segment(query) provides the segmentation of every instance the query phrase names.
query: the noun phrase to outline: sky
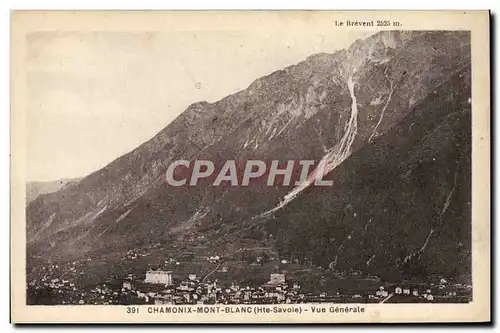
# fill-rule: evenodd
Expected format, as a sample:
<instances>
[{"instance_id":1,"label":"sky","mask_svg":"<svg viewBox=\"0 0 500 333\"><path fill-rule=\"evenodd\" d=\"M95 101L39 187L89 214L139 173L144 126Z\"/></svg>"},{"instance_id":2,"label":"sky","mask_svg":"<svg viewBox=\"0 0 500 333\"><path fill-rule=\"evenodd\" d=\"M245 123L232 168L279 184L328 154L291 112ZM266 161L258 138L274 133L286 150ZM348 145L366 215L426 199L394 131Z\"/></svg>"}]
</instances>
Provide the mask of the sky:
<instances>
[{"instance_id":1,"label":"sky","mask_svg":"<svg viewBox=\"0 0 500 333\"><path fill-rule=\"evenodd\" d=\"M310 55L322 52L329 53L347 47L356 39L366 37L373 33L364 31L329 32L299 31L284 31L222 30L147 32L36 32L26 35L27 51L25 62L28 98L27 123L27 181L44 181L85 176L99 169L148 140L166 126L191 104L200 101L214 102L228 95L247 88L255 79L306 59Z\"/></svg>"}]
</instances>

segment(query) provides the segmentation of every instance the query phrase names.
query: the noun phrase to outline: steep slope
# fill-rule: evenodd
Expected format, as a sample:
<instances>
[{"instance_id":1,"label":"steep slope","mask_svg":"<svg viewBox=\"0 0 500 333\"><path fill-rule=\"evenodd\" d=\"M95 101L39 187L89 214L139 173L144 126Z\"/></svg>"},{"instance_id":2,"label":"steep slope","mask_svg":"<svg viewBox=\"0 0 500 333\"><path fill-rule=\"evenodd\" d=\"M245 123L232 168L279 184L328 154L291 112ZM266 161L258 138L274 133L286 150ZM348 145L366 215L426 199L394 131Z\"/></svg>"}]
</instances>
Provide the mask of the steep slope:
<instances>
[{"instance_id":1,"label":"steep slope","mask_svg":"<svg viewBox=\"0 0 500 333\"><path fill-rule=\"evenodd\" d=\"M297 243L301 253L314 253L320 243L328 266L335 268L352 261L346 254L369 248L360 260L379 252L398 257L409 256L407 263L427 255L438 237L438 230L430 232L432 224L407 223L430 237L423 251L413 256L415 244L423 244L419 236L407 245L401 241L402 250L395 256L393 247L369 243L354 245L348 250L343 237L365 223L358 211L354 222L345 216L352 206L366 208L363 217L379 218L385 235L392 235L392 221L374 207L380 206L395 217L404 207L400 197L412 192L420 200L414 211L436 205L443 207L442 197L431 199L416 189L440 184L426 179L432 176L425 165L417 167L417 160L451 149L452 138L435 131L437 122L452 128L453 106L471 96L467 84L470 71L470 41L468 32L382 32L362 41L357 41L347 50L311 56L303 62L257 80L246 89L212 104L204 102L194 104L151 140L80 181L78 185L42 196L30 203L27 208L28 255L63 260L91 254L124 250L134 246L158 242L174 243L190 235L201 234L222 248L236 247L238 237L262 237L272 240L283 254L294 255L293 244ZM211 159L219 165L228 158L243 161L250 159L307 159L326 162L335 184L333 188L297 188L281 186L269 187L257 181L248 187L209 187L210 180L203 181L196 187L172 188L165 183L164 172L173 159ZM399 176L404 167L423 174L423 183L409 174L406 189L396 191L396 183L381 180ZM387 267L396 261L372 259L369 267ZM461 166L456 176L466 182L466 168ZM443 216L457 204L451 195ZM448 179L439 195L452 190ZM338 235L327 247L324 237ZM300 216L312 223L299 224ZM379 174L366 167L371 162ZM308 232L311 236L308 244L303 237ZM467 118L462 116L462 126L467 127ZM436 179L444 177L438 167ZM471 225L464 218L459 225ZM417 145L427 135L429 141ZM451 238L443 243L451 247ZM447 94L458 89L461 93ZM455 79L459 72L463 79ZM394 193L393 201L386 201Z\"/></svg>"},{"instance_id":2,"label":"steep slope","mask_svg":"<svg viewBox=\"0 0 500 333\"><path fill-rule=\"evenodd\" d=\"M470 274L471 244L471 142L470 73L468 68L458 72L432 95L422 102L394 129L352 155L343 165L326 177L334 181L334 189L328 190L308 189L301 199L291 203L286 210L279 211L263 225L276 237L278 250L288 257L311 261L326 268L337 269L353 268L372 272L387 278L396 280L412 277L426 278L430 275L455 276Z\"/></svg>"}]
</instances>

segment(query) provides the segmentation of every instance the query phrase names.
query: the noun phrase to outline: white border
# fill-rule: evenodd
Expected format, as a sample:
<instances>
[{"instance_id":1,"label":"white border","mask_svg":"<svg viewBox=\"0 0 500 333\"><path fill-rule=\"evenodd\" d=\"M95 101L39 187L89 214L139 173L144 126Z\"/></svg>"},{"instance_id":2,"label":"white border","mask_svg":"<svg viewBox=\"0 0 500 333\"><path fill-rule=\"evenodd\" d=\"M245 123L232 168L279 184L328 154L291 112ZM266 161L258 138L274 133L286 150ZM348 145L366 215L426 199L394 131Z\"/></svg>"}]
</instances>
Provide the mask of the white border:
<instances>
[{"instance_id":1,"label":"white border","mask_svg":"<svg viewBox=\"0 0 500 333\"><path fill-rule=\"evenodd\" d=\"M165 2L146 0L136 1L124 0L117 2L101 0L75 0L70 2L61 0L30 1L26 0L8 0L0 2L2 28L0 32L0 40L5 49L1 52L2 88L0 96L3 108L0 114L0 179L1 184L0 197L0 209L3 219L3 239L4 249L1 263L3 267L8 267L9 263L9 211L10 207L9 200L9 171L10 133L9 128L10 120L9 107L10 91L9 72L10 68L9 57L9 22L11 9L340 9L358 9L375 8L375 2L368 1L351 0L347 2L330 4L326 1L310 0L301 2L261 0L231 2L227 1L189 1L165 3ZM389 1L376 1L376 9L493 9L493 13L498 13L498 7L500 2L491 0L459 1L440 3L428 0L422 0L413 2ZM4 316L2 332L9 332L14 330L13 326L8 324L10 308L9 297L4 297L1 304ZM10 284L7 268L1 276L4 288ZM491 59L500 59L496 46ZM493 267L498 264L499 258L496 248L494 248L496 260ZM121 327L108 329L110 331L121 331L128 328ZM498 85L494 85L493 97L499 93ZM38 332L50 332L52 328L41 328ZM498 45L498 33L494 33L495 45ZM494 206L499 206L500 200L497 196ZM426 331L435 331L439 329L426 327ZM498 306L493 318L498 318ZM422 329L423 327L404 328L407 329ZM494 75L498 77L498 65ZM343 332L347 328L336 328ZM364 330L368 327L360 327L359 330ZM500 169L498 162L495 169ZM498 151L498 143L494 153ZM495 236L497 236L498 230L497 226ZM498 115L495 121L497 126Z\"/></svg>"}]
</instances>

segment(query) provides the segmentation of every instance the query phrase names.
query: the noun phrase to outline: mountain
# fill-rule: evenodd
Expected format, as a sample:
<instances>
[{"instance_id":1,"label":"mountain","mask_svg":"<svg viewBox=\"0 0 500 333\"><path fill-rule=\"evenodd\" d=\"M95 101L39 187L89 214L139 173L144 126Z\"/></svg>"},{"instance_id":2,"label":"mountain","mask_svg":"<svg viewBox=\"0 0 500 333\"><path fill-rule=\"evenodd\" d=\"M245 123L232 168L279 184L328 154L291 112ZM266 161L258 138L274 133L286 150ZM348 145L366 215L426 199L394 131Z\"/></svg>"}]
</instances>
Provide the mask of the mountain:
<instances>
[{"instance_id":1,"label":"mountain","mask_svg":"<svg viewBox=\"0 0 500 333\"><path fill-rule=\"evenodd\" d=\"M37 198L27 205L28 261L39 258L61 261L122 253L134 248L154 248L159 243L164 252L149 263L163 262L161 256L178 254L205 245L197 254L218 253L228 256L247 247L264 248L283 257L333 270L359 269L394 279L439 274L458 276L470 274L471 228L470 192L471 184L470 33L458 31L385 31L355 42L346 50L311 56L304 61L256 80L246 89L214 103L200 102L193 104L152 139L75 184ZM172 187L165 182L165 172L171 161L208 159L220 166L229 158L241 162L251 159L270 160L311 160L324 162L332 187L294 186L267 186L261 181L252 182L249 187L211 186L212 179L201 180L196 187Z\"/></svg>"},{"instance_id":2,"label":"mountain","mask_svg":"<svg viewBox=\"0 0 500 333\"><path fill-rule=\"evenodd\" d=\"M28 203L32 201L42 194L52 193L57 191L66 186L71 186L76 185L81 178L72 178L68 179L63 179L52 181L35 181L27 182L26 187L26 199Z\"/></svg>"}]
</instances>

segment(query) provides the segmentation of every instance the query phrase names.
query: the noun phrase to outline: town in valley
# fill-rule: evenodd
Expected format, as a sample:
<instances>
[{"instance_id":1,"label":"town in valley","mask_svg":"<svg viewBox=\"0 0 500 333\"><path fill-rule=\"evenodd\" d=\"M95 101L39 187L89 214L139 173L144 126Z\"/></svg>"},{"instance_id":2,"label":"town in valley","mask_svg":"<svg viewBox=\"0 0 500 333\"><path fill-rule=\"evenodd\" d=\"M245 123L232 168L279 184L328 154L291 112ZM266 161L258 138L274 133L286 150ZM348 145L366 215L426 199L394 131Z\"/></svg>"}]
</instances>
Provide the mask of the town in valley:
<instances>
[{"instance_id":1,"label":"town in valley","mask_svg":"<svg viewBox=\"0 0 500 333\"><path fill-rule=\"evenodd\" d=\"M246 261L237 261L217 255L212 255L202 258L182 257L165 259L163 264L154 266L146 264L152 252L137 249L128 251L120 260L122 273L111 273L102 280L94 279L91 267L107 267L104 258L91 258L65 263L55 263L35 266L32 270L27 287L27 304L48 305L128 305L152 304L156 305L235 304L292 304L315 303L463 303L472 301L472 286L442 277L436 276L424 282L402 281L398 283L385 281L360 271L333 271L315 267L306 267L297 264L293 260L271 257L264 258L259 256ZM235 279L234 271L242 269L244 278Z\"/></svg>"}]
</instances>

